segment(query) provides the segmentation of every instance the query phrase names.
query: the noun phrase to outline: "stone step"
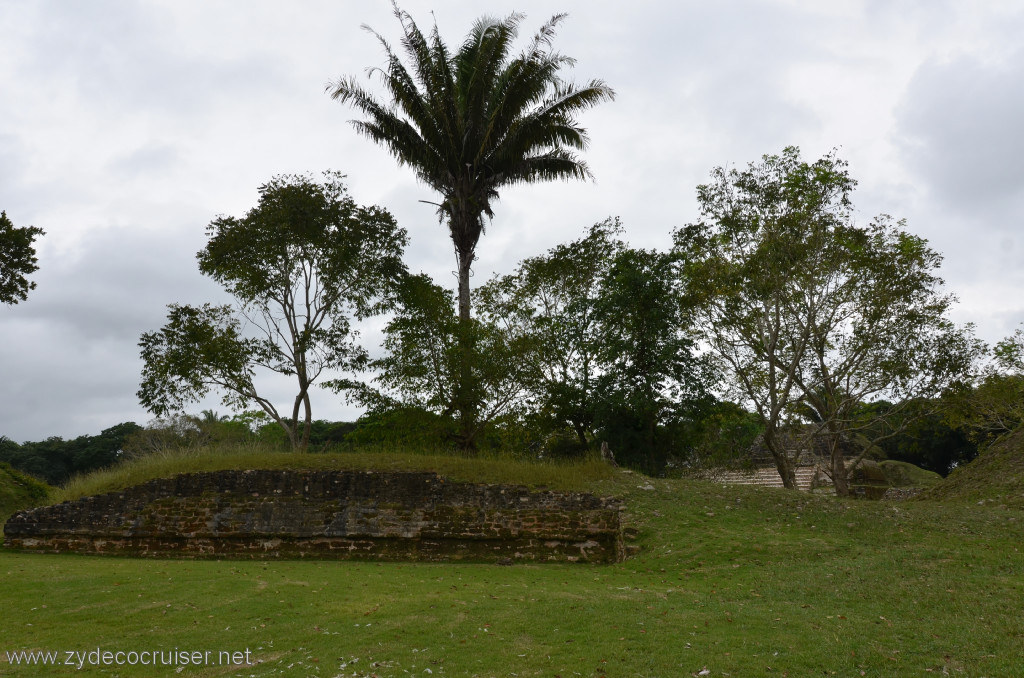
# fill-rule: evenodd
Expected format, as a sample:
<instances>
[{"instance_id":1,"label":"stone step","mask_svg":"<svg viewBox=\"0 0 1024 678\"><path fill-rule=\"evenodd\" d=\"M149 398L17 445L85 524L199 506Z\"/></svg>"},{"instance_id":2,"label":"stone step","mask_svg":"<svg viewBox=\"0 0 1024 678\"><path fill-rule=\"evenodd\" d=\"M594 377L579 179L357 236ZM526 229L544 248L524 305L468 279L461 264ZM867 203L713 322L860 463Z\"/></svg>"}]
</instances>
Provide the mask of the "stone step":
<instances>
[{"instance_id":1,"label":"stone step","mask_svg":"<svg viewBox=\"0 0 1024 678\"><path fill-rule=\"evenodd\" d=\"M749 472L741 471L720 471L713 476L714 480L728 484L753 485L767 487L784 487L783 482L775 467L757 469ZM816 471L815 467L800 467L795 470L797 487L802 490L807 491L811 489L811 485Z\"/></svg>"}]
</instances>

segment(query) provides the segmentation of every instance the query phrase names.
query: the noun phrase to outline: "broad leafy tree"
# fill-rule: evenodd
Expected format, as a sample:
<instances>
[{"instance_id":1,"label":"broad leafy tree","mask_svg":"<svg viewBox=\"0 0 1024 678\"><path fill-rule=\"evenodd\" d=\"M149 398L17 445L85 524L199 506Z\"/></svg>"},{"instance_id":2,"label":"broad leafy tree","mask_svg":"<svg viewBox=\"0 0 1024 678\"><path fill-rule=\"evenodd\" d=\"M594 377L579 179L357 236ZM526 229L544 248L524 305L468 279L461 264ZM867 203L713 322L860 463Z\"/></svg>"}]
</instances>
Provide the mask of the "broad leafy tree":
<instances>
[{"instance_id":1,"label":"broad leafy tree","mask_svg":"<svg viewBox=\"0 0 1024 678\"><path fill-rule=\"evenodd\" d=\"M411 167L419 179L439 194L438 214L447 224L456 255L458 271L458 315L464 328L471 324L470 272L486 218L494 217L492 206L504 186L558 179L583 179L591 176L587 166L576 153L587 146L588 137L576 118L579 113L614 96L612 89L597 79L580 86L564 81L561 73L575 61L551 49L555 31L565 15L556 15L542 27L521 53L512 53L523 15L514 13L501 20L486 17L478 20L461 45L453 50L443 42L436 27L425 35L407 13L394 7L401 26L401 46L406 62L381 35L375 33L385 51L385 66L370 71L382 81L386 95L381 99L349 76L329 85L332 97L359 110L366 118L352 122L358 131L386 148L400 164ZM455 398L465 432L475 427L472 376L473 348L471 331L461 331L460 372Z\"/></svg>"},{"instance_id":2,"label":"broad leafy tree","mask_svg":"<svg viewBox=\"0 0 1024 678\"><path fill-rule=\"evenodd\" d=\"M684 282L675 258L667 253L630 248L619 239L623 229L616 219L594 225L585 237L556 247L542 255L524 260L512 274L496 277L478 289L480 315L512 336L523 338L525 368L529 367L529 397L523 404L536 431L561 448L584 449L599 441L608 442L620 461L653 472L662 472L669 455L681 453L679 432L704 402L713 376L706 361L699 358L691 318L676 289ZM575 438L574 446L561 436L570 432Z\"/></svg>"},{"instance_id":3,"label":"broad leafy tree","mask_svg":"<svg viewBox=\"0 0 1024 678\"><path fill-rule=\"evenodd\" d=\"M791 147L743 170L717 168L710 182L697 188L703 220L676 232L676 251L686 262L708 345L729 371L735 398L751 404L764 426L764 443L774 458L786 487L795 488L795 463L800 451L786 447L780 430L809 410L828 451L828 462L837 493L847 494L847 471L844 454L862 431L892 430L864 417L864 403L882 399L899 403L931 399L967 376L979 349L969 331L954 326L946 317L953 298L943 293L936 272L941 258L920 239L882 215L864 227L854 223L850 195L855 185L843 162L832 153L811 164L800 159L798 149ZM899 416L899 408L876 409L877 416Z\"/></svg>"},{"instance_id":4,"label":"broad leafy tree","mask_svg":"<svg viewBox=\"0 0 1024 678\"><path fill-rule=\"evenodd\" d=\"M674 256L664 252L630 248L617 253L602 281L595 311L601 333L595 352L601 369L596 402L596 422L619 459L652 473L661 473L671 453L680 453L676 431L689 421L700 416L700 410L710 403L709 390L717 377L710 363L699 355L693 321L684 294L679 294L680 286L686 286Z\"/></svg>"},{"instance_id":5,"label":"broad leafy tree","mask_svg":"<svg viewBox=\"0 0 1024 678\"><path fill-rule=\"evenodd\" d=\"M816 413L828 453L832 479L838 495L848 494L843 442L877 431L879 417L910 425L916 423L922 403L941 405L938 395L968 379L980 348L969 332L957 327L946 317L954 297L942 293L942 281L935 274L941 259L924 241L881 217L862 229L849 228L835 235L840 249L819 284L820 295L807 295L797 307L798 317L809 325L808 358L796 373L805 404ZM898 406L877 412L874 417L865 417L863 403L885 398Z\"/></svg>"},{"instance_id":6,"label":"broad leafy tree","mask_svg":"<svg viewBox=\"0 0 1024 678\"><path fill-rule=\"evenodd\" d=\"M601 363L598 354L603 332L598 313L603 281L616 255L625 250L621 223L616 219L594 224L585 237L552 248L546 254L525 259L513 273L493 278L478 289L481 309L485 315L512 335L532 338L532 349L526 356L535 377L531 403L535 416L543 428L555 431L567 428L572 431L581 447L587 447L593 440Z\"/></svg>"},{"instance_id":7,"label":"broad leafy tree","mask_svg":"<svg viewBox=\"0 0 1024 678\"><path fill-rule=\"evenodd\" d=\"M237 300L236 306L171 306L167 324L160 331L143 334L140 343L144 365L139 399L151 411L161 417L203 397L212 387L220 391L225 404L242 410L255 404L283 428L293 449L307 447L312 423L310 388L327 371L361 369L367 362L366 352L356 343L351 321L382 311L392 288L404 271L401 255L407 238L389 213L378 207L361 207L351 200L339 175L327 174L323 183L304 176L278 176L260 188L259 204L242 217L218 217L208 226L208 245L197 254L201 271L223 285ZM282 410L257 391L254 379L257 367L290 377L295 380L296 394L288 410Z\"/></svg>"},{"instance_id":8,"label":"broad leafy tree","mask_svg":"<svg viewBox=\"0 0 1024 678\"><path fill-rule=\"evenodd\" d=\"M487 318L472 319L469 325L461 323L454 313L454 302L452 293L436 285L424 274L406 276L397 294L398 305L385 329L384 356L373 361L369 367L379 373L375 380L378 388L355 385L356 399L376 413L407 411L431 412L448 421L458 414L458 399L461 362L460 345L461 334L466 331L473 332L472 339L480 353L472 366L473 406L470 429L460 426L455 438L461 448L476 448L480 437L490 425L520 408L535 378L530 357L532 337L512 332ZM331 385L343 389L351 384L336 379Z\"/></svg>"},{"instance_id":9,"label":"broad leafy tree","mask_svg":"<svg viewBox=\"0 0 1024 678\"><path fill-rule=\"evenodd\" d=\"M26 300L28 292L36 287L36 283L27 279L28 275L38 270L36 253L33 243L36 237L44 234L44 230L32 226L16 228L5 212L0 212L0 303L13 304Z\"/></svg>"},{"instance_id":10,"label":"broad leafy tree","mask_svg":"<svg viewBox=\"0 0 1024 678\"><path fill-rule=\"evenodd\" d=\"M785 487L796 488L795 455L785 447L780 433L801 395L796 377L810 339L806 327L797 322L792 304L801 289L813 289L819 276L812 248L805 245L803 234L812 223L838 223L848 206L852 181L837 167L834 158L826 158L811 167L800 161L796 149L786 149L784 156L766 156L760 165L751 164L746 170L715 168L711 181L697 189L702 221L675 232L676 250L686 264L707 344L729 373L726 384L734 400L750 404L764 425L764 443L774 458Z\"/></svg>"}]
</instances>

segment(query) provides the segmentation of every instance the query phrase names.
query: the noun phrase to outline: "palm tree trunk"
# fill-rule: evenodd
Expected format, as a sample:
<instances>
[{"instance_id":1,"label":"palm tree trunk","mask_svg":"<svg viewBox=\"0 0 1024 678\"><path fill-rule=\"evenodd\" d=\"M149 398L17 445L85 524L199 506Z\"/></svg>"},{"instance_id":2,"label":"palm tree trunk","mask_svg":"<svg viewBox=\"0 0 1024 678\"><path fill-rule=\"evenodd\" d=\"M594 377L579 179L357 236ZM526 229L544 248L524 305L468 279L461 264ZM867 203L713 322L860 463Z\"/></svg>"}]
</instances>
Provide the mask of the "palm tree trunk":
<instances>
[{"instance_id":1,"label":"palm tree trunk","mask_svg":"<svg viewBox=\"0 0 1024 678\"><path fill-rule=\"evenodd\" d=\"M470 284L469 280L471 268L475 255L473 251L465 252L457 252L458 266L458 306L460 322L465 323L469 323L471 317Z\"/></svg>"},{"instance_id":2,"label":"palm tree trunk","mask_svg":"<svg viewBox=\"0 0 1024 678\"><path fill-rule=\"evenodd\" d=\"M475 344L471 317L470 286L470 276L471 266L475 256L473 250L465 251L457 250L458 265L459 351L459 380L455 397L460 419L459 443L462 450L475 451L476 423L476 396L473 381L473 369Z\"/></svg>"}]
</instances>

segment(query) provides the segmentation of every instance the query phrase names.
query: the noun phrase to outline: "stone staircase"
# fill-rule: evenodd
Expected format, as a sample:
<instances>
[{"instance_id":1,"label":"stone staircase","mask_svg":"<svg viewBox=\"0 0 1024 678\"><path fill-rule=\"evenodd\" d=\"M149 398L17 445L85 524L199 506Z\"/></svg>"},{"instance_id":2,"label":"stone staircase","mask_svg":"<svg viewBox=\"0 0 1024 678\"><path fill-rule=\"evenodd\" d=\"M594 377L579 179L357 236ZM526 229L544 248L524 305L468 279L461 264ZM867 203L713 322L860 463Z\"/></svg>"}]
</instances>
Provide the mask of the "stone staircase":
<instances>
[{"instance_id":1,"label":"stone staircase","mask_svg":"<svg viewBox=\"0 0 1024 678\"><path fill-rule=\"evenodd\" d=\"M719 471L714 474L712 479L718 482L730 484L753 485L769 487L783 487L783 482L775 467L763 467L750 471ZM801 466L796 469L797 488L804 491L810 491L817 467L811 466ZM819 484L823 480L827 483L827 479L819 478Z\"/></svg>"}]
</instances>

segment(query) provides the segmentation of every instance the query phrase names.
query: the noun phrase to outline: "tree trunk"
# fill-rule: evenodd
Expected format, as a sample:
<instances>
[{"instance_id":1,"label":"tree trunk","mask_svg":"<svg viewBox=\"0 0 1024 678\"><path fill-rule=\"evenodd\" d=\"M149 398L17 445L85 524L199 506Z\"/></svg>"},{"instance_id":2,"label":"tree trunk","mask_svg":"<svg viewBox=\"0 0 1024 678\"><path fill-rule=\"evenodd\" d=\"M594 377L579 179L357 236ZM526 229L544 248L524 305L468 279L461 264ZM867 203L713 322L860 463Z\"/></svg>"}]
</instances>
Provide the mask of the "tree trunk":
<instances>
[{"instance_id":1,"label":"tree trunk","mask_svg":"<svg viewBox=\"0 0 1024 678\"><path fill-rule=\"evenodd\" d=\"M797 483L794 464L776 436L774 431L769 428L764 432L764 442L772 456L776 464L777 470L785 488L795 490L799 489Z\"/></svg>"},{"instance_id":2,"label":"tree trunk","mask_svg":"<svg viewBox=\"0 0 1024 678\"><path fill-rule=\"evenodd\" d=\"M267 400L258 396L253 390L250 397L256 401L267 415L285 431L290 445L294 451L297 442L296 437L295 425L291 425L283 418L272 404Z\"/></svg>"},{"instance_id":3,"label":"tree trunk","mask_svg":"<svg viewBox=\"0 0 1024 678\"><path fill-rule=\"evenodd\" d=\"M289 437L293 452L305 450L308 439L306 435L300 434L299 427L299 414L303 401L304 394L300 389L300 393L294 399Z\"/></svg>"},{"instance_id":4,"label":"tree trunk","mask_svg":"<svg viewBox=\"0 0 1024 678\"><path fill-rule=\"evenodd\" d=\"M655 412L650 411L644 415L644 434L647 458L644 463L648 468L651 475L661 475L664 471L667 461L667 454L664 448L659 443L657 432L657 416Z\"/></svg>"},{"instance_id":5,"label":"tree trunk","mask_svg":"<svg viewBox=\"0 0 1024 678\"><path fill-rule=\"evenodd\" d=\"M274 418L276 422L285 432L292 450L295 451L297 444L296 433L294 425L289 425L286 420L275 414Z\"/></svg>"},{"instance_id":6,"label":"tree trunk","mask_svg":"<svg viewBox=\"0 0 1024 678\"><path fill-rule=\"evenodd\" d=\"M308 390L304 390L303 396L304 418L304 427L301 444L301 451L308 451L309 442L311 433L312 416L311 413L311 405L310 398L308 394Z\"/></svg>"},{"instance_id":7,"label":"tree trunk","mask_svg":"<svg viewBox=\"0 0 1024 678\"><path fill-rule=\"evenodd\" d=\"M588 441L586 435L586 430L582 423L574 420L571 423L578 438L579 443L582 447L586 447L588 445Z\"/></svg>"},{"instance_id":8,"label":"tree trunk","mask_svg":"<svg viewBox=\"0 0 1024 678\"><path fill-rule=\"evenodd\" d=\"M829 432L830 438L829 442L830 450L830 467L833 484L836 496L841 497L849 497L851 493L848 482L847 473L844 460L842 447L839 443L839 439L835 433Z\"/></svg>"},{"instance_id":9,"label":"tree trunk","mask_svg":"<svg viewBox=\"0 0 1024 678\"><path fill-rule=\"evenodd\" d=\"M459 351L459 380L455 397L455 404L459 414L459 444L464 451L475 451L476 421L476 398L473 371L475 344L470 310L470 276L471 266L475 256L472 250L466 252L457 250L458 263Z\"/></svg>"}]
</instances>

